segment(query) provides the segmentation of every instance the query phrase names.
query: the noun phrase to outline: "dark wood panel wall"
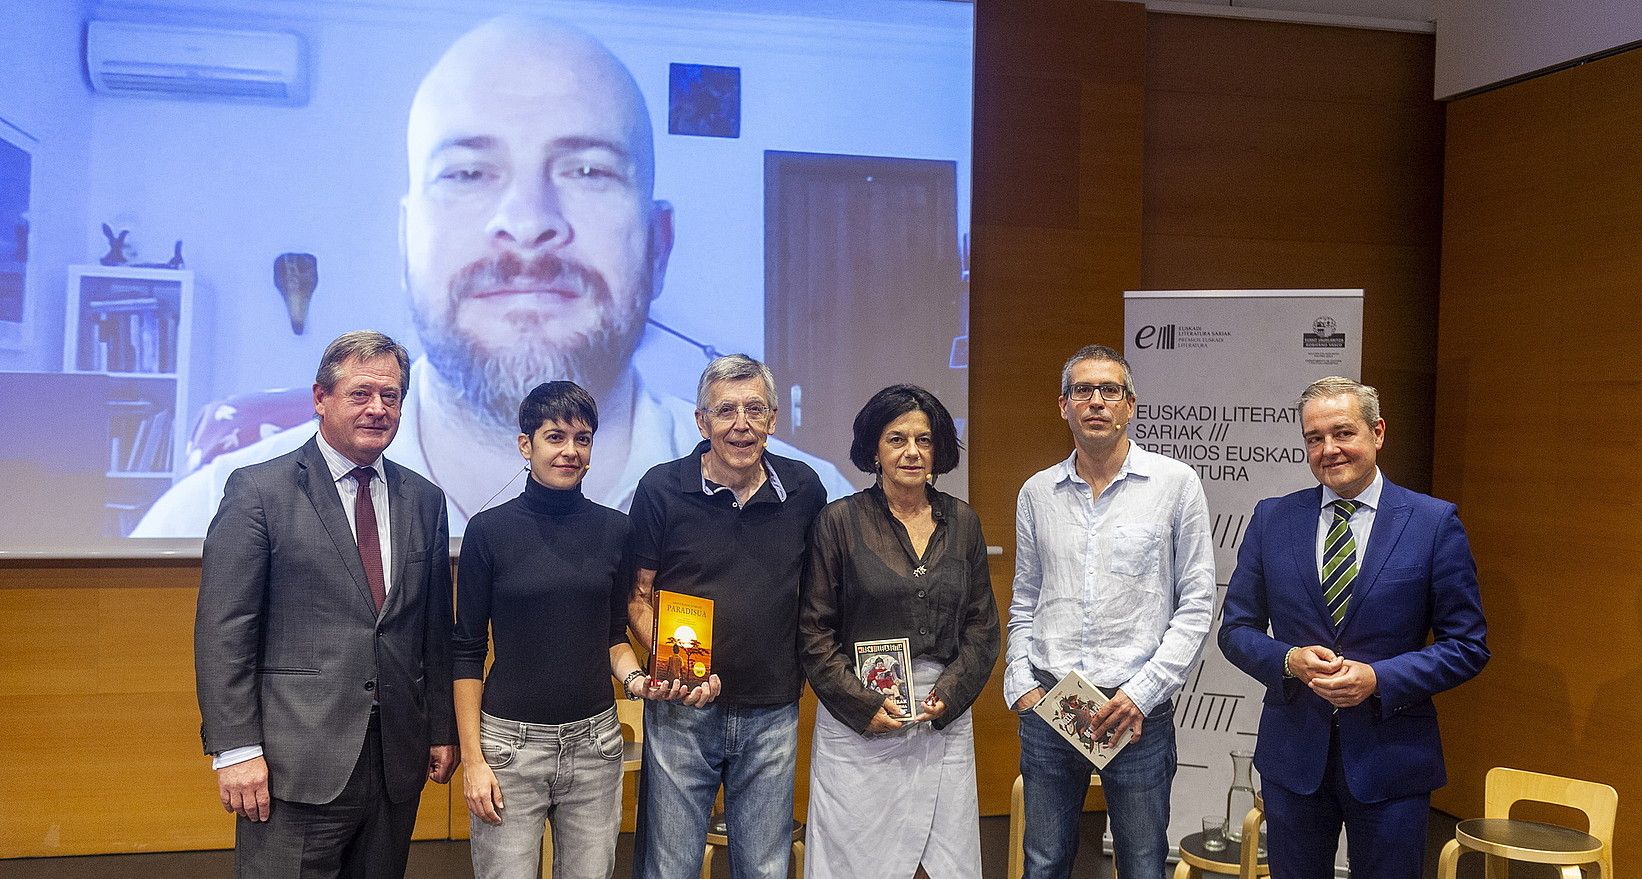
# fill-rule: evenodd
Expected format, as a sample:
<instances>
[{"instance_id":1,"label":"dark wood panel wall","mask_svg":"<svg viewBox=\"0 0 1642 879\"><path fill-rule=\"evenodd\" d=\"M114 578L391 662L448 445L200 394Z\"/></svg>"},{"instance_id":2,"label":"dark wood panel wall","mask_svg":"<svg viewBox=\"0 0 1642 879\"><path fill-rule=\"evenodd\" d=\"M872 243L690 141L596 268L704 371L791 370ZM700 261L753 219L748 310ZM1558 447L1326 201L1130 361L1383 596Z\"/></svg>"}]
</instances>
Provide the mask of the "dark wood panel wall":
<instances>
[{"instance_id":1,"label":"dark wood panel wall","mask_svg":"<svg viewBox=\"0 0 1642 879\"><path fill-rule=\"evenodd\" d=\"M1123 290L1138 288L1140 263L1146 13L1139 4L1066 2L1034 3L1029 16L1009 2L978 3L975 85L976 113L971 312L971 368L968 466L971 500L981 517L988 541L1005 549L992 560L993 587L1006 620L1013 563L1015 498L1026 477L1070 453L1069 432L1057 409L1060 367L1068 355L1090 341L1121 346ZM974 712L982 813L1005 814L1019 756L1016 718L1002 703L1002 661Z\"/></svg>"},{"instance_id":2,"label":"dark wood panel wall","mask_svg":"<svg viewBox=\"0 0 1642 879\"><path fill-rule=\"evenodd\" d=\"M1148 42L1142 283L1149 289L1280 288L1364 288L1363 380L1381 390L1389 440L1381 463L1390 478L1416 490L1429 490L1442 160L1442 106L1432 100L1433 41L1429 36L1168 15L1151 16ZM1316 375L1295 374L1295 397Z\"/></svg>"},{"instance_id":3,"label":"dark wood panel wall","mask_svg":"<svg viewBox=\"0 0 1642 879\"><path fill-rule=\"evenodd\" d=\"M1617 787L1621 798L1615 857L1622 863L1642 852L1642 766L1636 739L1642 720L1642 510L1642 461L1636 452L1642 385L1636 370L1642 278L1642 51L1633 51L1454 102L1448 109L1434 480L1437 493L1458 503L1477 556L1494 657L1480 677L1444 702L1453 799L1477 800L1486 768L1503 765L1602 781Z\"/></svg>"},{"instance_id":4,"label":"dark wood panel wall","mask_svg":"<svg viewBox=\"0 0 1642 879\"><path fill-rule=\"evenodd\" d=\"M1068 434L1055 409L1059 365L1077 346L1096 341L1122 346L1122 290L1147 288L1362 286L1367 289L1365 378L1383 389L1392 438L1385 456L1388 473L1415 488L1429 484L1442 113L1429 99L1430 37L1147 14L1139 4L1082 0L982 1L977 5L970 435L970 493L991 542L1006 550L993 560L994 591L1006 609L1013 556L1013 500L1024 478L1070 452ZM232 827L215 802L209 770L199 756L189 640L197 565L8 565L0 570L0 755L0 857L210 847L228 844ZM1018 755L1015 727L996 676L974 712L983 814L1004 814ZM439 789L425 798L420 836L466 829L461 803Z\"/></svg>"}]
</instances>

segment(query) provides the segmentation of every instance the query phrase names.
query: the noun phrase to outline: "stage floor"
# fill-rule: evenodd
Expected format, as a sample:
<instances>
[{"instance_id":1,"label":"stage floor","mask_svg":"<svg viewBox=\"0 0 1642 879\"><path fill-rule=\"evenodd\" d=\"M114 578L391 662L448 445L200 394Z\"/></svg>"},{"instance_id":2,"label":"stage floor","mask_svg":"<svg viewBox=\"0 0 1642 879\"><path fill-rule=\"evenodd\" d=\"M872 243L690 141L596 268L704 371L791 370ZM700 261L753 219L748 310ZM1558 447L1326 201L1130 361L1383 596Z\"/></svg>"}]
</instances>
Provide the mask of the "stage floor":
<instances>
[{"instance_id":1,"label":"stage floor","mask_svg":"<svg viewBox=\"0 0 1642 879\"><path fill-rule=\"evenodd\" d=\"M10 879L127 879L134 876L163 877L167 879L218 879L232 875L232 853L225 851L0 860L0 874ZM472 875L467 841L435 841L414 843L405 879L463 879ZM982 860L984 879L1004 879L1007 867L1007 816L981 818ZM1072 879L1107 879L1111 875L1109 859L1087 857L1087 853L1097 851L1104 831L1104 816L1094 812L1085 818L1083 852ZM1446 841L1452 838L1456 819L1433 810L1428 829L1427 879L1434 879L1438 852ZM616 877L626 878L631 865L632 834L622 834L618 843ZM1474 857L1461 860L1460 879L1482 879L1482 859ZM715 859L715 879L730 879L727 856Z\"/></svg>"}]
</instances>

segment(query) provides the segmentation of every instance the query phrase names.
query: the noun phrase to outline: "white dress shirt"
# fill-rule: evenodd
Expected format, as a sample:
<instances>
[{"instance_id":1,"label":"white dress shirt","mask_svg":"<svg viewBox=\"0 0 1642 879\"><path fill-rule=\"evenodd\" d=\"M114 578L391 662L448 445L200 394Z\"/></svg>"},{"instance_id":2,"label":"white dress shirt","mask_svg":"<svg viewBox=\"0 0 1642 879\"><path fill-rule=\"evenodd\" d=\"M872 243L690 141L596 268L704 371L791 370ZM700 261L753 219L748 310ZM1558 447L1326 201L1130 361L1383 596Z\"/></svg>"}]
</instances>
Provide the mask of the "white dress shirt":
<instances>
[{"instance_id":1,"label":"white dress shirt","mask_svg":"<svg viewBox=\"0 0 1642 879\"><path fill-rule=\"evenodd\" d=\"M1097 498L1076 471L1075 455L1027 479L1018 498L1016 561L1009 620L1004 693L1009 706L1039 685L1032 672L1034 666L1059 678L1074 669L1095 686L1121 688L1138 707L1148 713L1179 690L1207 635L1216 587L1211 520L1199 477L1190 467L1132 444L1118 474Z\"/></svg>"},{"instance_id":2,"label":"white dress shirt","mask_svg":"<svg viewBox=\"0 0 1642 879\"><path fill-rule=\"evenodd\" d=\"M393 581L391 566L392 553L390 543L391 523L385 469L380 456L368 466L377 474L370 481L370 496L376 517L379 546L381 552L385 594L391 592ZM326 462L335 483L350 529L358 541L358 527L355 521L358 481L350 475L357 465L329 445L321 433L316 432L317 444Z\"/></svg>"},{"instance_id":3,"label":"white dress shirt","mask_svg":"<svg viewBox=\"0 0 1642 879\"><path fill-rule=\"evenodd\" d=\"M359 482L350 474L358 466L335 449L316 431L317 446L325 460L337 490L351 530L357 543L358 535L355 511ZM385 469L380 456L368 466L377 474L370 482L370 495L376 515L379 544L381 552L385 594L392 589L390 532L391 525ZM213 756L213 770L220 769L262 756L263 749L261 743L226 750Z\"/></svg>"},{"instance_id":4,"label":"white dress shirt","mask_svg":"<svg viewBox=\"0 0 1642 879\"><path fill-rule=\"evenodd\" d=\"M1367 548L1384 483L1383 475L1376 466L1374 478L1368 486L1353 499L1359 505L1348 521L1356 548L1356 557L1360 568ZM1315 548L1315 555L1320 576L1323 567L1326 536L1333 526L1335 511L1331 504L1343 497L1326 485L1322 485L1321 509Z\"/></svg>"}]
</instances>

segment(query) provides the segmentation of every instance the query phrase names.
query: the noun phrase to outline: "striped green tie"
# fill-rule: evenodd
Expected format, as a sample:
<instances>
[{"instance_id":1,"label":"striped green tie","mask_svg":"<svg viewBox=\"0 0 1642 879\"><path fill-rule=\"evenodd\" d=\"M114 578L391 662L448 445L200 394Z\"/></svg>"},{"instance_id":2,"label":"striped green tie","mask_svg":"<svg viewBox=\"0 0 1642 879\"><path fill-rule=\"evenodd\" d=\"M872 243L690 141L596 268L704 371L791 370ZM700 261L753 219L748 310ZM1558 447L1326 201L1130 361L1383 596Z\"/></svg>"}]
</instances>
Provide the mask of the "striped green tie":
<instances>
[{"instance_id":1,"label":"striped green tie","mask_svg":"<svg viewBox=\"0 0 1642 879\"><path fill-rule=\"evenodd\" d=\"M1323 564L1321 575L1325 600L1333 626L1338 627L1344 619L1351 596L1353 584L1358 574L1359 564L1354 536L1349 521L1352 514L1362 505L1358 502L1343 499L1332 502L1334 517L1324 543Z\"/></svg>"}]
</instances>

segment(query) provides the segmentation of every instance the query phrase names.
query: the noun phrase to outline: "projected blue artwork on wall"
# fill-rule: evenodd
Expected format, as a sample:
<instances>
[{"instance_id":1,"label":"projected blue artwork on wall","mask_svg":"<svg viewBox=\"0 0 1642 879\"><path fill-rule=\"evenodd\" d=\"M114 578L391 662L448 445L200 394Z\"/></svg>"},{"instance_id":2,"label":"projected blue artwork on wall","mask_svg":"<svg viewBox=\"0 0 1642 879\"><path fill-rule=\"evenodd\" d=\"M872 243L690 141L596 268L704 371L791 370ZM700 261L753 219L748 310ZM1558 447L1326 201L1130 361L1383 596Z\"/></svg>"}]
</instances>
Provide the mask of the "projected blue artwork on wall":
<instances>
[{"instance_id":1,"label":"projected blue artwork on wall","mask_svg":"<svg viewBox=\"0 0 1642 879\"><path fill-rule=\"evenodd\" d=\"M670 134L731 138L739 137L740 130L741 92L740 70L732 67L677 63L670 65L670 102L668 130Z\"/></svg>"}]
</instances>

